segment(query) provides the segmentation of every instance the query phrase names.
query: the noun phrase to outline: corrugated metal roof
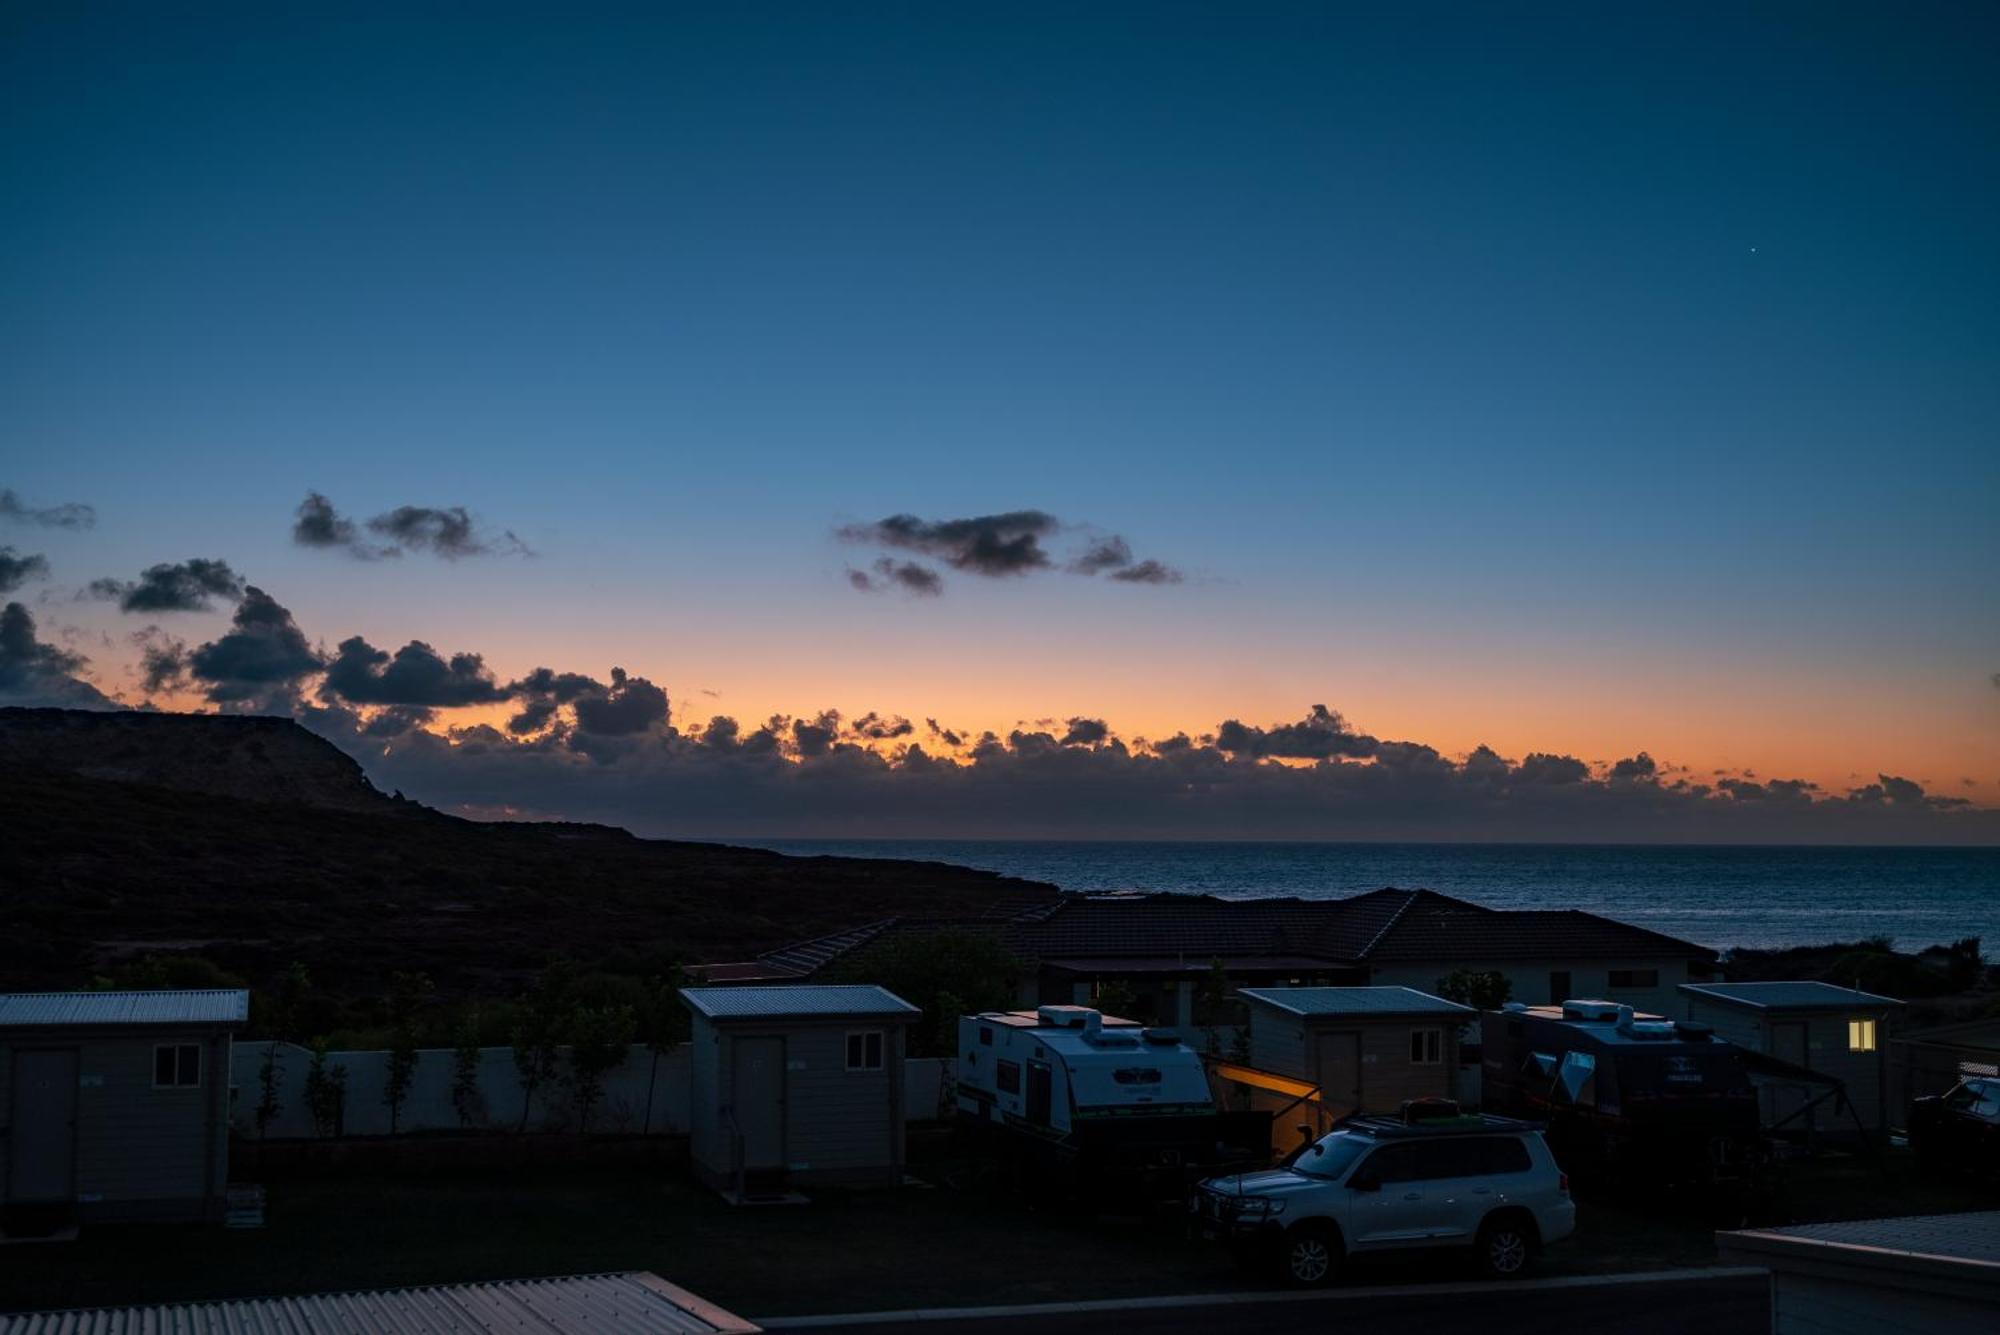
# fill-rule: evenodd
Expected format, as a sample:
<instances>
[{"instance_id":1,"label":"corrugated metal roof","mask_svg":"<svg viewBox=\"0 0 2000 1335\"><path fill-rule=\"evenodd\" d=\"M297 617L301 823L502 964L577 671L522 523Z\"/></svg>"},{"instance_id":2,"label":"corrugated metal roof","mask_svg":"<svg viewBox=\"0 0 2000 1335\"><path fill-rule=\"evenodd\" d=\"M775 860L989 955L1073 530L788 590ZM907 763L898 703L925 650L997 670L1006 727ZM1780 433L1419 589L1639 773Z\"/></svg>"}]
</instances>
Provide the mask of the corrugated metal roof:
<instances>
[{"instance_id":1,"label":"corrugated metal roof","mask_svg":"<svg viewBox=\"0 0 2000 1335\"><path fill-rule=\"evenodd\" d=\"M1816 981L1773 981L1765 982L1681 984L1679 991L1753 1009L1778 1010L1841 1010L1904 1005L1900 1000Z\"/></svg>"},{"instance_id":2,"label":"corrugated metal roof","mask_svg":"<svg viewBox=\"0 0 2000 1335\"><path fill-rule=\"evenodd\" d=\"M146 991L63 992L0 994L0 1026L230 1024L248 1021L249 993L242 990L162 990Z\"/></svg>"},{"instance_id":3,"label":"corrugated metal roof","mask_svg":"<svg viewBox=\"0 0 2000 1335\"><path fill-rule=\"evenodd\" d=\"M1367 986L1363 987L1317 987L1240 989L1238 994L1294 1014L1308 1016L1330 1016L1475 1015L1474 1009L1406 987L1398 986Z\"/></svg>"},{"instance_id":4,"label":"corrugated metal roof","mask_svg":"<svg viewBox=\"0 0 2000 1335\"><path fill-rule=\"evenodd\" d=\"M680 995L699 1013L711 1019L808 1017L817 1016L916 1016L921 1010L878 985L794 985L682 988Z\"/></svg>"},{"instance_id":5,"label":"corrugated metal roof","mask_svg":"<svg viewBox=\"0 0 2000 1335\"><path fill-rule=\"evenodd\" d=\"M646 1272L637 1272L328 1294L0 1316L0 1335L152 1335L156 1332L228 1331L235 1335L295 1335L304 1331L352 1335L394 1332L404 1335L461 1335L468 1331L613 1335L712 1335L717 1332L756 1332L759 1328Z\"/></svg>"},{"instance_id":6,"label":"corrugated metal roof","mask_svg":"<svg viewBox=\"0 0 2000 1335\"><path fill-rule=\"evenodd\" d=\"M2000 1210L1937 1215L1895 1217L1785 1226L1719 1234L1721 1240L1768 1238L1841 1250L1860 1249L1868 1253L1871 1262L1893 1266L1910 1258L1932 1258L1976 1263L1986 1268L2000 1263Z\"/></svg>"}]
</instances>

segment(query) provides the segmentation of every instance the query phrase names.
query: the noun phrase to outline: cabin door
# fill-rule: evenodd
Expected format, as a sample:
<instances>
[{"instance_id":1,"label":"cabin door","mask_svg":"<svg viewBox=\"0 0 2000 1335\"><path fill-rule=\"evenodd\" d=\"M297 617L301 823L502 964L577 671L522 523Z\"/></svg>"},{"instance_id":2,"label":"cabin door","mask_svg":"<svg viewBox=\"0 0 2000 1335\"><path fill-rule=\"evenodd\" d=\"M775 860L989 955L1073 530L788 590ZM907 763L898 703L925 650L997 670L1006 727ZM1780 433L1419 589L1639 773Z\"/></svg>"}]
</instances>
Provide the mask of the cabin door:
<instances>
[{"instance_id":1,"label":"cabin door","mask_svg":"<svg viewBox=\"0 0 2000 1335\"><path fill-rule=\"evenodd\" d=\"M1770 1055L1782 1061L1809 1068L1808 1025L1804 1022L1774 1022L1769 1026ZM1813 1091L1799 1086L1779 1085L1770 1090L1770 1119L1773 1124L1791 1115L1813 1097ZM1803 1132L1811 1130L1813 1114L1809 1112L1782 1127L1785 1132Z\"/></svg>"},{"instance_id":2,"label":"cabin door","mask_svg":"<svg viewBox=\"0 0 2000 1335\"><path fill-rule=\"evenodd\" d=\"M1031 1059L1027 1064L1027 1076L1025 1114L1030 1123L1039 1126L1050 1126L1052 1106L1052 1071L1049 1063Z\"/></svg>"},{"instance_id":3,"label":"cabin door","mask_svg":"<svg viewBox=\"0 0 2000 1335\"><path fill-rule=\"evenodd\" d=\"M16 1049L13 1058L8 1200L25 1202L69 1202L75 1198L75 1126L78 1080L78 1050L73 1049Z\"/></svg>"},{"instance_id":4,"label":"cabin door","mask_svg":"<svg viewBox=\"0 0 2000 1335\"><path fill-rule=\"evenodd\" d=\"M1337 1120L1362 1109L1361 1035L1357 1032L1320 1033L1317 1037L1318 1072L1323 1112L1328 1119Z\"/></svg>"},{"instance_id":5,"label":"cabin door","mask_svg":"<svg viewBox=\"0 0 2000 1335\"><path fill-rule=\"evenodd\" d=\"M785 1168L784 1105L785 1077L785 1041L781 1036L741 1037L734 1041L733 1107L738 1132L742 1138L744 1171L754 1173Z\"/></svg>"}]
</instances>

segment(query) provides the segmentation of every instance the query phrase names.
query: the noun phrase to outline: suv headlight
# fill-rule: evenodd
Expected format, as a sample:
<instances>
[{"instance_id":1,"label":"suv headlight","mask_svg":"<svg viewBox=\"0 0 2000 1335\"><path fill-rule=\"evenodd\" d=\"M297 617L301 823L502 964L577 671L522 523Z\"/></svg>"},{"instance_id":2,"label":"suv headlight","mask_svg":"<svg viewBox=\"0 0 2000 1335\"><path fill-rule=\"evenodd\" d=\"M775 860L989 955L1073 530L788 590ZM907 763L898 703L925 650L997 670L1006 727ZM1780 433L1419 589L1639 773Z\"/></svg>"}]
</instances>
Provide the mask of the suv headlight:
<instances>
[{"instance_id":1,"label":"suv headlight","mask_svg":"<svg viewBox=\"0 0 2000 1335\"><path fill-rule=\"evenodd\" d=\"M1245 1217L1268 1217L1283 1213L1287 1203L1281 1199L1254 1197L1243 1197L1233 1202L1236 1214Z\"/></svg>"}]
</instances>

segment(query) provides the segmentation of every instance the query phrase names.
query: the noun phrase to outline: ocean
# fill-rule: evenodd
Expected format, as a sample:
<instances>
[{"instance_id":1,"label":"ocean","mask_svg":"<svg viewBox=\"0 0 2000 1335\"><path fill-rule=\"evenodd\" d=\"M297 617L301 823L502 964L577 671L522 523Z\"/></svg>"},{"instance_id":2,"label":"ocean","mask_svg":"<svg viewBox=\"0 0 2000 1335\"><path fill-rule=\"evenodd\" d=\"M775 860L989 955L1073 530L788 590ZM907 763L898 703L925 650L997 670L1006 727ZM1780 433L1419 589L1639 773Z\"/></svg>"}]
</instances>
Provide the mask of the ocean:
<instances>
[{"instance_id":1,"label":"ocean","mask_svg":"<svg viewBox=\"0 0 2000 1335\"><path fill-rule=\"evenodd\" d=\"M941 861L1044 881L1078 892L1133 889L1203 893L1226 897L1339 897L1386 886L1425 887L1500 909L1583 909L1713 947L1777 947L1886 936L1907 950L1975 935L2000 950L2000 848L1893 848L1187 842L775 840L755 844L782 852Z\"/></svg>"}]
</instances>

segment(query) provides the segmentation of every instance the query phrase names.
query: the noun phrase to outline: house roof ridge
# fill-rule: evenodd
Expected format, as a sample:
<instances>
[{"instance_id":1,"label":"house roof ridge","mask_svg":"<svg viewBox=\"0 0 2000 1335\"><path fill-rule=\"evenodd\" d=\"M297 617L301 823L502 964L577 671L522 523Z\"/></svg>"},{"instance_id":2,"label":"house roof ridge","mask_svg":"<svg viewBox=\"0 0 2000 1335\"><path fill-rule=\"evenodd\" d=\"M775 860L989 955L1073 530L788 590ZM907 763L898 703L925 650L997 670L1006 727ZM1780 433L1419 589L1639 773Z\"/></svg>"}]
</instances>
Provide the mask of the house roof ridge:
<instances>
[{"instance_id":1,"label":"house roof ridge","mask_svg":"<svg viewBox=\"0 0 2000 1335\"><path fill-rule=\"evenodd\" d=\"M1356 960L1366 960L1392 929L1397 925L1423 892L1416 890L1402 892L1408 897L1398 906L1389 919L1355 956Z\"/></svg>"}]
</instances>

